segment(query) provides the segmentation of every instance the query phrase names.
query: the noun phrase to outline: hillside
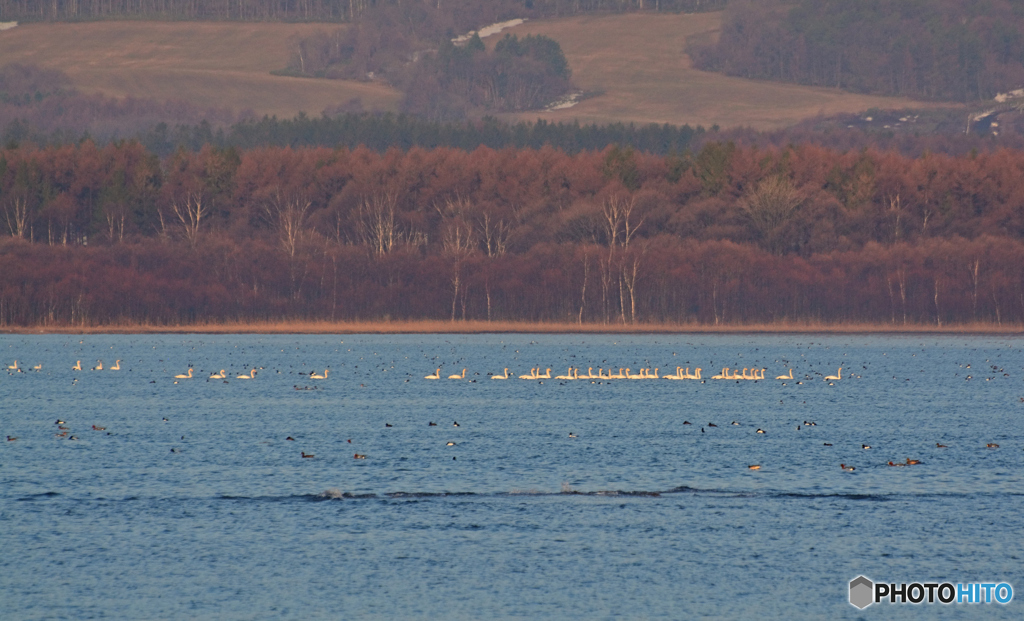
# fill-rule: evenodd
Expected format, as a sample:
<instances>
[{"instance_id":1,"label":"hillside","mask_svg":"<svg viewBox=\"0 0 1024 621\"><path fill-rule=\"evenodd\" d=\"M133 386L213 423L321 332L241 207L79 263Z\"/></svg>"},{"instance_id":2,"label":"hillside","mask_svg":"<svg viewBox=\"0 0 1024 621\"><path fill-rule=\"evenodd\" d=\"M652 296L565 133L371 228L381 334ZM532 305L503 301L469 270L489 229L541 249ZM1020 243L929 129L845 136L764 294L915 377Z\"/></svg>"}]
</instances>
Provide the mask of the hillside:
<instances>
[{"instance_id":1,"label":"hillside","mask_svg":"<svg viewBox=\"0 0 1024 621\"><path fill-rule=\"evenodd\" d=\"M301 111L317 116L326 108L359 98L366 109L393 109L400 95L385 85L366 82L306 79L271 75L271 71L284 68L289 51L289 40L323 30L323 26L312 24L265 23L108 21L83 23L29 23L0 33L0 56L4 63L32 64L64 71L80 91L119 97L128 96L184 100L201 107L229 108L289 118Z\"/></svg>"},{"instance_id":2,"label":"hillside","mask_svg":"<svg viewBox=\"0 0 1024 621\"><path fill-rule=\"evenodd\" d=\"M584 100L571 108L541 113L541 118L556 121L607 122L619 120L729 127L740 125L761 129L777 129L814 117L860 112L871 108L902 109L925 107L931 105L904 98L867 96L830 88L819 88L739 78L696 70L685 52L691 42L712 40L721 29L723 13L666 15L637 14L602 17L577 17L529 22L506 31L517 35L542 34L558 41L569 60L575 84L585 92L602 92L600 96ZM536 112L517 115L519 119L537 119Z\"/></svg>"},{"instance_id":3,"label":"hillside","mask_svg":"<svg viewBox=\"0 0 1024 621\"><path fill-rule=\"evenodd\" d=\"M223 107L289 118L301 111L313 115L358 97L366 110L396 110L400 93L379 83L272 76L269 72L285 67L294 40L323 30L325 26L309 24L109 21L88 23L28 24L0 33L0 56L9 61L65 70L79 90L117 96L183 99L202 107ZM627 121L752 127L763 130L785 127L811 117L863 111L872 108L911 108L926 105L906 99L866 96L836 90L749 80L694 70L683 51L690 40L714 37L721 24L722 13L702 14L634 14L531 21L508 31L518 35L543 34L558 41L566 54L575 84L583 91L604 93L561 111L509 115L510 119L597 122ZM492 47L500 37L490 37L485 41Z\"/></svg>"}]
</instances>

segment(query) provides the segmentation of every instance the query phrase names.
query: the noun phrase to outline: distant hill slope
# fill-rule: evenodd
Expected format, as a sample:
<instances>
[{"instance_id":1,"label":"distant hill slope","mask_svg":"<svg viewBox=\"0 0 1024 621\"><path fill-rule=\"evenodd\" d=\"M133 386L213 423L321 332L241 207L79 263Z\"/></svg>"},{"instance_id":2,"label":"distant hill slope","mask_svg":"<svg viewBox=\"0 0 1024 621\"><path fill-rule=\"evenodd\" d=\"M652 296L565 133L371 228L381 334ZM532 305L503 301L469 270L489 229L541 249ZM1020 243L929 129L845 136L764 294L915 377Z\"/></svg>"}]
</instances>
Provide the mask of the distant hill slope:
<instances>
[{"instance_id":1,"label":"distant hill slope","mask_svg":"<svg viewBox=\"0 0 1024 621\"><path fill-rule=\"evenodd\" d=\"M302 111L313 116L358 97L366 110L397 110L400 93L379 83L273 76L270 71L283 68L288 60L291 40L339 25L265 23L108 21L88 23L35 23L0 32L0 57L6 63L26 63L64 70L79 90L107 95L181 99L203 107L217 107L290 117ZM697 14L637 14L530 21L509 31L520 36L540 33L559 41L568 59L575 84L585 91L603 93L564 110L506 116L511 120L542 118L553 121L665 123L767 129L786 127L809 118L864 111L871 108L905 109L932 105L906 99L859 95L837 90L749 80L694 70L684 51L690 40L715 37L722 23L722 13ZM484 40L492 47L501 37Z\"/></svg>"},{"instance_id":2,"label":"distant hill slope","mask_svg":"<svg viewBox=\"0 0 1024 621\"><path fill-rule=\"evenodd\" d=\"M836 89L810 87L731 77L694 69L685 51L692 40L711 40L721 29L723 13L715 13L666 15L638 14L603 17L578 17L530 22L506 31L517 35L543 34L559 42L572 68L574 82L584 91L603 91L603 95L585 100L570 108L543 113L539 117L556 121L607 122L621 120L728 127L741 125L761 129L774 129L789 126L807 118L859 112L872 108L899 109L926 107L932 105L903 98L859 95ZM537 118L537 114L523 113L516 118Z\"/></svg>"},{"instance_id":3,"label":"distant hill slope","mask_svg":"<svg viewBox=\"0 0 1024 621\"><path fill-rule=\"evenodd\" d=\"M317 116L325 109L359 98L366 109L393 109L401 94L384 85L366 82L306 79L271 75L271 71L283 68L287 62L290 39L323 30L324 25L272 23L107 21L84 23L29 23L0 33L0 58L2 63L32 64L64 71L79 90L113 96L129 96L185 100L202 107L220 107L290 118L301 111Z\"/></svg>"}]
</instances>

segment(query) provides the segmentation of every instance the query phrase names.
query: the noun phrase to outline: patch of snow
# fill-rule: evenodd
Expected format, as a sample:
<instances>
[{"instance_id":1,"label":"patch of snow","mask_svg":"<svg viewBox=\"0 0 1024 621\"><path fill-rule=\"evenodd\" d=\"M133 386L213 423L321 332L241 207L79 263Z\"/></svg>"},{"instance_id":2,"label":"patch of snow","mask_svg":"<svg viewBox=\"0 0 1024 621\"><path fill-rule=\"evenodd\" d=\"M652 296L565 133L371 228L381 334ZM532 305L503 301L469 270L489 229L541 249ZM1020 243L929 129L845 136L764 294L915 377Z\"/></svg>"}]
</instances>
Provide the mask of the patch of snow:
<instances>
[{"instance_id":1,"label":"patch of snow","mask_svg":"<svg viewBox=\"0 0 1024 621\"><path fill-rule=\"evenodd\" d=\"M525 17L492 24L484 27L477 31L471 31L463 35L451 39L452 43L459 45L469 41L475 35L479 35L481 39L500 33L504 29L520 25L526 21Z\"/></svg>"},{"instance_id":2,"label":"patch of snow","mask_svg":"<svg viewBox=\"0 0 1024 621\"><path fill-rule=\"evenodd\" d=\"M0 22L0 31L8 30L13 28L18 25L18 21L11 21L9 22Z\"/></svg>"},{"instance_id":3,"label":"patch of snow","mask_svg":"<svg viewBox=\"0 0 1024 621\"><path fill-rule=\"evenodd\" d=\"M546 111L551 111L571 108L572 107L579 103L579 97L584 93L578 91L564 96L549 104L543 109Z\"/></svg>"}]
</instances>

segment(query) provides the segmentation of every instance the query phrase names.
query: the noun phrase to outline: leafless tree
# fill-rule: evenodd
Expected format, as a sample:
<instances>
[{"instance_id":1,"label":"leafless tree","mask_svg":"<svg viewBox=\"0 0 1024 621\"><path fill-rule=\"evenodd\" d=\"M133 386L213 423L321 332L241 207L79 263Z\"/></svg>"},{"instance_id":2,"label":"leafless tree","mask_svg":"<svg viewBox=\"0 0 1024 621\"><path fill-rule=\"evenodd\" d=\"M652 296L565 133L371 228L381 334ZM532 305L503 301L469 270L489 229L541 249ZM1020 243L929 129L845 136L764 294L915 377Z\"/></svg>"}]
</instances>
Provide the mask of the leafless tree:
<instances>
[{"instance_id":1,"label":"leafless tree","mask_svg":"<svg viewBox=\"0 0 1024 621\"><path fill-rule=\"evenodd\" d=\"M803 200L799 193L789 180L781 176L772 176L760 182L757 188L744 197L740 204L748 216L754 228L760 235L768 250L777 254L782 249L775 238L776 231L790 219Z\"/></svg>"},{"instance_id":2,"label":"leafless tree","mask_svg":"<svg viewBox=\"0 0 1024 621\"><path fill-rule=\"evenodd\" d=\"M386 254L392 251L398 242L400 237L395 218L397 203L397 192L388 190L376 193L362 201L359 210L359 223L360 235L364 243L368 245L378 254Z\"/></svg>"},{"instance_id":3,"label":"leafless tree","mask_svg":"<svg viewBox=\"0 0 1024 621\"><path fill-rule=\"evenodd\" d=\"M312 205L311 201L303 197L294 196L286 197L279 190L263 205L265 215L269 223L277 230L282 246L291 258L294 258L299 243L305 232L306 218Z\"/></svg>"},{"instance_id":4,"label":"leafless tree","mask_svg":"<svg viewBox=\"0 0 1024 621\"><path fill-rule=\"evenodd\" d=\"M26 238L28 233L28 200L21 196L16 196L5 202L5 214L7 225L12 236L22 238Z\"/></svg>"},{"instance_id":5,"label":"leafless tree","mask_svg":"<svg viewBox=\"0 0 1024 621\"><path fill-rule=\"evenodd\" d=\"M182 226L183 233L191 247L195 247L199 236L201 222L203 218L209 215L210 208L205 204L201 194L194 192L188 192L183 200L172 203L172 211Z\"/></svg>"}]
</instances>

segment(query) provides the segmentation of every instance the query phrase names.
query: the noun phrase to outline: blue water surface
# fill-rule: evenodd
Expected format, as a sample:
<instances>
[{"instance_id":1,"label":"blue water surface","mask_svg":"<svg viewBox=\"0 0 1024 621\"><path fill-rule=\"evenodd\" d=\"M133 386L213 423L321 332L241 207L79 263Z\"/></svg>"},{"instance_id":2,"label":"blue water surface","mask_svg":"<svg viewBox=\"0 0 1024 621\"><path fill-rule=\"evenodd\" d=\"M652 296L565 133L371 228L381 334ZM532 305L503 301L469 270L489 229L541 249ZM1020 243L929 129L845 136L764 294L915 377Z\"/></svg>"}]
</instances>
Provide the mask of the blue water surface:
<instances>
[{"instance_id":1,"label":"blue water surface","mask_svg":"<svg viewBox=\"0 0 1024 621\"><path fill-rule=\"evenodd\" d=\"M1024 590L1024 357L1021 338L921 336L272 335L0 336L2 366L20 365L0 376L0 435L18 438L0 444L0 619L360 619L1021 618L1022 590L1008 605L874 605L860 612L847 602L849 580L859 575L886 582L1005 582ZM569 366L592 369L702 367L705 379L724 368L767 368L765 381L491 380L506 367L516 376L538 366L563 375ZM921 465L889 467L910 457ZM844 379L825 382L841 365ZM443 380L425 380L439 366ZM774 380L792 368L795 380ZM206 379L223 368L228 379ZM193 379L173 379L192 367ZM446 379L466 368L466 380ZM256 367L255 379L236 379Z\"/></svg>"}]
</instances>

